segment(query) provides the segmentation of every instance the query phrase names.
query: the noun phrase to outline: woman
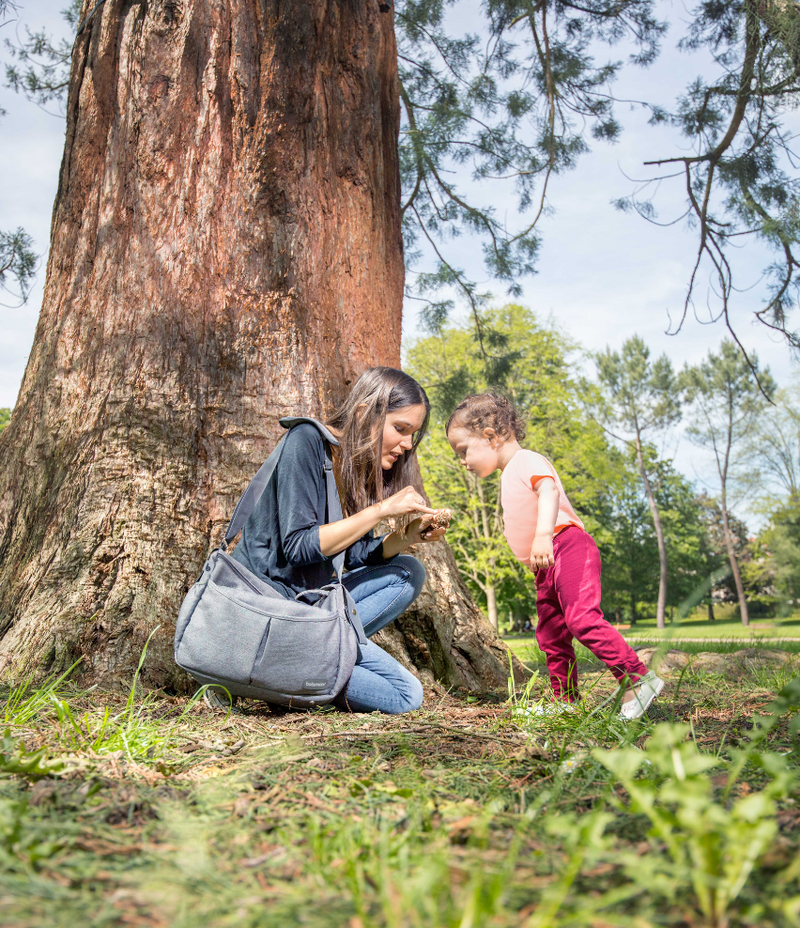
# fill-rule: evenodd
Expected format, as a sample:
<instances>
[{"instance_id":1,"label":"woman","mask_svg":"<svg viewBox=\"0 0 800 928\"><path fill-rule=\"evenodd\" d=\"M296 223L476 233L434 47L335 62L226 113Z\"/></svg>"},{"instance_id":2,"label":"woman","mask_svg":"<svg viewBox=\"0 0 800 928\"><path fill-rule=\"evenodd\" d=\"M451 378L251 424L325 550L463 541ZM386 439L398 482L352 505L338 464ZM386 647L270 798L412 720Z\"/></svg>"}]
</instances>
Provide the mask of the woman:
<instances>
[{"instance_id":1,"label":"woman","mask_svg":"<svg viewBox=\"0 0 800 928\"><path fill-rule=\"evenodd\" d=\"M333 577L332 560L340 551L346 551L344 583L355 601L368 638L406 610L421 591L426 572L417 559L401 553L412 544L433 542L444 535L444 529L428 530L434 512L410 484L409 466L428 425L430 404L423 388L409 376L392 368L378 367L365 370L346 400L325 424L340 443L333 447L333 467L345 517L339 521L326 522L325 443L314 425L300 423L289 432L273 479L245 525L233 557L257 575L283 587L288 596L329 583ZM343 709L360 712L379 711L394 714L415 710L422 704L422 687L417 679L371 640L361 650L352 677L336 702ZM422 513L403 529L376 538L372 531L383 519Z\"/></svg>"}]
</instances>

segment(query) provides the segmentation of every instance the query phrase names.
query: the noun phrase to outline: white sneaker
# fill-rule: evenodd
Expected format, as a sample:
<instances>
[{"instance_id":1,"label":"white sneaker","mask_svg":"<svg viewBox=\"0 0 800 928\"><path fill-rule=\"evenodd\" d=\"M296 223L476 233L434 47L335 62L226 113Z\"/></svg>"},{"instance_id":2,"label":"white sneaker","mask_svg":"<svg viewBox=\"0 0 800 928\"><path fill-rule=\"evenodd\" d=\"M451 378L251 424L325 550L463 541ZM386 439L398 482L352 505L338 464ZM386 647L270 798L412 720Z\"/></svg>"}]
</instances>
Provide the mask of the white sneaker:
<instances>
[{"instance_id":1,"label":"white sneaker","mask_svg":"<svg viewBox=\"0 0 800 928\"><path fill-rule=\"evenodd\" d=\"M665 682L661 678L657 677L654 671L650 671L633 685L634 691L634 697L627 702L622 703L618 717L623 720L632 720L640 718L645 712L653 701L662 692Z\"/></svg>"}]
</instances>

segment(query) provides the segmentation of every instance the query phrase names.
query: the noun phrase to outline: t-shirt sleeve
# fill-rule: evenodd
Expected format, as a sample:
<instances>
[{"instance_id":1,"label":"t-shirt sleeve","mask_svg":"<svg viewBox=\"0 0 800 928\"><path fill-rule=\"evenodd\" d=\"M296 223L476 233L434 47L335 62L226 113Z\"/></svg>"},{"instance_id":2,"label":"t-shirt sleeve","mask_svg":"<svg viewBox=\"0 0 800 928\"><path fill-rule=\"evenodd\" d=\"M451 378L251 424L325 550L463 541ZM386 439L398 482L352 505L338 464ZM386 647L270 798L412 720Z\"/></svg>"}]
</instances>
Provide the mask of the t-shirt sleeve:
<instances>
[{"instance_id":1,"label":"t-shirt sleeve","mask_svg":"<svg viewBox=\"0 0 800 928\"><path fill-rule=\"evenodd\" d=\"M556 479L555 471L544 456L536 452L528 451L524 451L521 456L520 467L518 473L519 477L532 488L543 478L547 478Z\"/></svg>"},{"instance_id":2,"label":"t-shirt sleeve","mask_svg":"<svg viewBox=\"0 0 800 928\"><path fill-rule=\"evenodd\" d=\"M321 490L324 479L324 447L322 439L312 424L302 424L292 429L284 440L285 444L276 472L277 484L278 518L283 552L288 562L296 567L320 562L326 560L321 551L319 537L319 526L325 522L325 511L319 512L319 500L325 498Z\"/></svg>"}]
</instances>

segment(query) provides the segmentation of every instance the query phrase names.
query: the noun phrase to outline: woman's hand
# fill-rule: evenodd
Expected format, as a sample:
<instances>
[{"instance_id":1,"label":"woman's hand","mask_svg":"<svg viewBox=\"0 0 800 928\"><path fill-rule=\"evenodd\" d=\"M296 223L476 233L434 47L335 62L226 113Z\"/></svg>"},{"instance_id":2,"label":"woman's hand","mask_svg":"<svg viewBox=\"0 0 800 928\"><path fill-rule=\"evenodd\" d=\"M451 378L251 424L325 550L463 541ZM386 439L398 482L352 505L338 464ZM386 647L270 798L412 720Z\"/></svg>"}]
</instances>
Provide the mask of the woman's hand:
<instances>
[{"instance_id":1,"label":"woman's hand","mask_svg":"<svg viewBox=\"0 0 800 928\"><path fill-rule=\"evenodd\" d=\"M431 527L434 516L427 514L422 517L414 520L408 525L404 533L407 544L412 545L420 543L428 543L436 541L443 537L447 531L446 527Z\"/></svg>"},{"instance_id":2,"label":"woman's hand","mask_svg":"<svg viewBox=\"0 0 800 928\"><path fill-rule=\"evenodd\" d=\"M413 486L409 486L379 503L381 510L381 518L386 518L400 516L415 512L421 512L432 516L437 512L425 504L425 501L419 492Z\"/></svg>"},{"instance_id":3,"label":"woman's hand","mask_svg":"<svg viewBox=\"0 0 800 928\"><path fill-rule=\"evenodd\" d=\"M427 543L436 541L443 537L446 531L446 527L433 527L432 524L436 515L437 511L425 507L425 514L409 523L404 531L395 531L385 537L383 544L383 554L387 559L403 552L406 548L419 543ZM395 496L400 496L405 490Z\"/></svg>"},{"instance_id":4,"label":"woman's hand","mask_svg":"<svg viewBox=\"0 0 800 928\"><path fill-rule=\"evenodd\" d=\"M420 493L411 485L397 493L347 518L320 526L319 531L320 549L325 557L332 557L351 545L385 519L415 513L423 513L431 520L436 511L427 506ZM383 547L384 556L388 558L398 553L410 544L402 533L393 532L385 539Z\"/></svg>"}]
</instances>

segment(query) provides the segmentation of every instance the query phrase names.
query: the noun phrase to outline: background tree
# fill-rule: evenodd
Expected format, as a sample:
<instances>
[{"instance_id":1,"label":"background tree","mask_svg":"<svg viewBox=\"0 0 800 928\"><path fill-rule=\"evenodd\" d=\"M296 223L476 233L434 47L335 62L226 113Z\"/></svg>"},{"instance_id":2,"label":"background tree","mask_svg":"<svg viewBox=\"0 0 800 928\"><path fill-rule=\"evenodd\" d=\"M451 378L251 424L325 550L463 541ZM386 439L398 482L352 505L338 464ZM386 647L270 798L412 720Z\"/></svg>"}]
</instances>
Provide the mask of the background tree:
<instances>
[{"instance_id":1,"label":"background tree","mask_svg":"<svg viewBox=\"0 0 800 928\"><path fill-rule=\"evenodd\" d=\"M13 232L0 231L0 290L17 305L26 301L35 277L38 262L38 258L33 249L34 243L30 235L20 228Z\"/></svg>"},{"instance_id":2,"label":"background tree","mask_svg":"<svg viewBox=\"0 0 800 928\"><path fill-rule=\"evenodd\" d=\"M656 602L658 596L659 566L658 548L653 529L651 511L633 460L620 449L612 449L612 458L617 465L613 482L609 488L610 498L605 517L595 537L602 557L602 607L607 616L612 616L619 622L626 616L631 625L635 625L641 616L640 604Z\"/></svg>"},{"instance_id":3,"label":"background tree","mask_svg":"<svg viewBox=\"0 0 800 928\"><path fill-rule=\"evenodd\" d=\"M525 0L493 0L483 5L486 19L482 35L454 35L444 27L449 2L418 0L398 8L406 144L403 158L405 235L409 249L418 242L435 255L435 271L411 279L422 297L446 284L457 289L476 313L482 302L472 276L456 265L448 239L464 230L478 230L483 234L486 270L516 292L518 277L532 270L537 253L539 220L547 213L549 188L555 175L574 166L595 139L615 140L621 131L613 112L613 82L622 62L596 62L606 43L631 42L630 66L648 65L656 56L667 25L656 18L656 6L646 2L529 3ZM696 260L688 273L687 299L678 330L707 271L711 283L712 315L731 327L731 302L735 289L734 246L754 238L777 253L766 272L766 298L756 317L798 345L789 315L797 301L798 186L792 152L794 129L791 116L800 88L800 7L784 0L735 0L723 3L702 1L688 14L679 48L707 51L718 71L709 81L699 76L678 99L672 112L651 100L636 101L650 110L653 124L676 129L675 151L653 152L657 175L617 203L655 221L658 213L648 194L673 177L686 190L683 216L669 216L670 222L685 218L699 230ZM470 164L475 178L505 179L518 185L521 224L512 230L454 185L446 170L452 164ZM435 325L449 309L448 300L432 299L428 316ZM684 153L686 137L695 151Z\"/></svg>"},{"instance_id":4,"label":"background tree","mask_svg":"<svg viewBox=\"0 0 800 928\"><path fill-rule=\"evenodd\" d=\"M276 419L289 412L324 415L362 369L376 363L398 365L404 272L400 217L397 58L392 19L376 6L308 3L286 7L201 0L146 5L106 0L74 43L70 73L65 152L54 211L43 307L17 405L0 439L0 663L7 677L68 666L80 657L84 679L109 683L130 677L150 631L161 626L149 648L144 680L150 685L180 687L188 683L172 663L172 617L253 471L282 434ZM479 688L506 682L507 653L472 604L444 544L426 558L431 584L387 642L397 654L450 685ZM96 5L84 0L81 16Z\"/></svg>"},{"instance_id":5,"label":"background tree","mask_svg":"<svg viewBox=\"0 0 800 928\"><path fill-rule=\"evenodd\" d=\"M666 605L681 619L690 613L696 605L704 601L719 578L719 555L711 549L705 521L694 486L668 462L654 462L653 468L656 499L663 526L670 567L670 580Z\"/></svg>"},{"instance_id":6,"label":"background tree","mask_svg":"<svg viewBox=\"0 0 800 928\"><path fill-rule=\"evenodd\" d=\"M768 594L772 593L780 611L786 611L800 602L800 498L791 496L771 514L769 523L756 540L754 557L744 572L744 578Z\"/></svg>"},{"instance_id":7,"label":"background tree","mask_svg":"<svg viewBox=\"0 0 800 928\"><path fill-rule=\"evenodd\" d=\"M777 391L774 397L775 405L766 416L758 417L747 436L745 453L756 465L746 474L748 490L759 502L761 511L768 517L768 522L750 547L751 560L743 569L743 583L753 588L759 600L767 605L774 601L780 614L800 601L800 442L800 388L796 382L788 387Z\"/></svg>"},{"instance_id":8,"label":"background tree","mask_svg":"<svg viewBox=\"0 0 800 928\"><path fill-rule=\"evenodd\" d=\"M706 588L702 597L698 602L706 605L708 621L715 621L714 605L725 602L737 602L737 594L726 546L722 516L719 500L702 491L695 497L695 504L704 529L704 543ZM737 562L741 564L745 555L748 537L746 525L729 512L728 519Z\"/></svg>"},{"instance_id":9,"label":"background tree","mask_svg":"<svg viewBox=\"0 0 800 928\"><path fill-rule=\"evenodd\" d=\"M23 36L14 41L6 38L5 47L15 64L5 64L6 85L41 107L55 102L63 112L66 95L69 84L70 67L73 43L63 38L56 42L45 29L32 30L25 24ZM80 17L82 0L70 0L62 14L73 36L81 24Z\"/></svg>"},{"instance_id":10,"label":"background tree","mask_svg":"<svg viewBox=\"0 0 800 928\"><path fill-rule=\"evenodd\" d=\"M728 492L737 475L738 455L745 439L767 404L767 398L775 393L775 385L768 369L760 370L755 355L745 358L732 340L725 339L716 353L710 351L705 361L696 366L688 366L681 375L693 413L686 433L692 442L712 453L720 489L719 501L725 544L737 593L742 624L749 625L749 614L730 522Z\"/></svg>"},{"instance_id":11,"label":"background tree","mask_svg":"<svg viewBox=\"0 0 800 928\"><path fill-rule=\"evenodd\" d=\"M640 475L635 449L623 447L623 451L611 449L616 464L614 480L608 486L608 508L596 534L603 561L603 607L607 614L621 619L625 613L633 625L642 617L644 609L656 607L660 585L660 559L652 512ZM670 568L667 608L687 610L687 600L701 601L709 575L705 527L692 485L667 462L659 461L655 448L645 443L643 453L657 507L661 520Z\"/></svg>"},{"instance_id":12,"label":"background tree","mask_svg":"<svg viewBox=\"0 0 800 928\"><path fill-rule=\"evenodd\" d=\"M656 499L645 464L644 447L645 436L652 432L662 431L678 420L680 415L679 391L671 363L665 354L651 364L647 347L639 336L634 336L624 343L619 353L609 349L595 356L599 388L599 396L594 408L601 422L613 437L634 449L637 463L654 524L660 560L660 576L656 615L658 628L664 628L669 574L666 542Z\"/></svg>"},{"instance_id":13,"label":"background tree","mask_svg":"<svg viewBox=\"0 0 800 928\"><path fill-rule=\"evenodd\" d=\"M800 86L800 6L786 0L734 0L722 3L704 0L696 5L679 46L689 51L704 49L712 54L718 72L709 79L699 77L691 83L671 113L659 106L651 107L653 123L673 125L690 142L693 152L661 156L645 163L659 168L656 176L639 184L633 195L617 202L622 209L632 208L651 221L659 220L652 196L665 185L671 210L665 225L684 218L697 230L697 254L690 276L685 305L674 329L678 331L694 301L694 294L704 269L708 269L711 286L701 288L712 319L722 319L743 353L744 349L731 324L731 301L737 289L734 259L743 242L756 239L776 253L776 259L766 268L767 296L755 318L780 332L796 348L800 342L789 313L796 308L798 293L798 209L800 194L793 153L794 129L787 116L794 110ZM684 186L685 197L681 216L671 212L676 200L665 180Z\"/></svg>"},{"instance_id":14,"label":"background tree","mask_svg":"<svg viewBox=\"0 0 800 928\"><path fill-rule=\"evenodd\" d=\"M490 0L479 8L483 18L481 34L463 34L450 13L457 0L399 0L396 9L400 63L400 89L403 111L401 142L401 174L403 182L403 227L410 267L416 266L420 246L434 257L434 270L409 276L410 293L429 301L423 317L436 327L446 316L453 302L436 296L442 287L453 287L472 309L479 339L484 340L479 311L484 303L475 285L477 274L457 266L452 237L477 230L483 240L486 272L519 296L519 277L533 272L539 244L538 223L547 212L548 186L555 175L572 168L593 140L615 141L620 131L608 87L623 65L621 61L596 61L593 54L626 38L632 44L628 64L643 66L655 59L666 25L655 18L652 0L569 2L531 4L526 0ZM452 178L451 167L468 164L476 180L514 184L521 214L514 226Z\"/></svg>"},{"instance_id":15,"label":"background tree","mask_svg":"<svg viewBox=\"0 0 800 928\"><path fill-rule=\"evenodd\" d=\"M531 574L512 556L504 537L498 477L480 480L459 465L444 437L443 427L453 408L465 395L493 387L509 395L529 425L524 445L547 455L559 470L572 501L590 529L597 529L615 469L602 430L585 417L580 402L580 386L570 375L569 356L574 347L554 326L541 324L530 310L514 304L482 313L481 322L506 360L500 383L487 380L485 361L474 322L443 327L437 335L419 339L408 347L406 368L428 385L432 399L434 428L420 450L421 467L431 499L436 505L452 507L457 514L449 533L459 567L478 602L484 606L491 621L507 615L511 625L534 614L535 592Z\"/></svg>"},{"instance_id":16,"label":"background tree","mask_svg":"<svg viewBox=\"0 0 800 928\"><path fill-rule=\"evenodd\" d=\"M38 261L31 236L20 227L13 231L0 231L0 290L15 304L21 304L26 301L35 277ZM10 0L0 0L0 28L10 23L10 17L18 12L18 6ZM0 118L6 112L0 108Z\"/></svg>"},{"instance_id":17,"label":"background tree","mask_svg":"<svg viewBox=\"0 0 800 928\"><path fill-rule=\"evenodd\" d=\"M754 462L754 467L742 477L746 480L751 477L748 487L753 497L761 500L763 506L770 510L787 499L800 498L800 386L796 383L791 386L777 391L773 399L774 405L767 416L760 416L755 419L745 438L745 455Z\"/></svg>"}]
</instances>

